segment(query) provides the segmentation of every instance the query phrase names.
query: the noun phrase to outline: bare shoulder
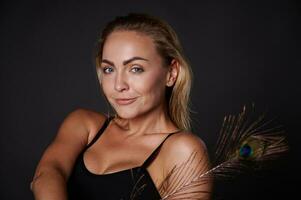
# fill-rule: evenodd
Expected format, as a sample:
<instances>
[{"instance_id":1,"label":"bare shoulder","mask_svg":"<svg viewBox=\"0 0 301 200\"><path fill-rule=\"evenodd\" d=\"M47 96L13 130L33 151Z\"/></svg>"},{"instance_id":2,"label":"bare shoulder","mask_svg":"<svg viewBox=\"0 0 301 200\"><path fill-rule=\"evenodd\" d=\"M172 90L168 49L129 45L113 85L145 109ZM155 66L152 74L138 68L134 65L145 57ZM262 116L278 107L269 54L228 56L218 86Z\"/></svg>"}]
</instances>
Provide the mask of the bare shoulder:
<instances>
[{"instance_id":1,"label":"bare shoulder","mask_svg":"<svg viewBox=\"0 0 301 200\"><path fill-rule=\"evenodd\" d=\"M82 130L88 134L88 140L89 140L94 137L94 136L99 128L103 125L107 117L103 114L92 110L91 109L81 108L77 108L68 114L64 120L62 124L62 126L71 126L74 128L72 129L76 128Z\"/></svg>"},{"instance_id":2,"label":"bare shoulder","mask_svg":"<svg viewBox=\"0 0 301 200\"><path fill-rule=\"evenodd\" d=\"M191 153L193 151L198 151L201 153L205 153L207 150L206 146L204 142L200 137L193 133L189 132L179 132L181 133L174 134L168 138L168 139L163 146L164 151L169 153L176 152L183 154L187 153Z\"/></svg>"},{"instance_id":3,"label":"bare shoulder","mask_svg":"<svg viewBox=\"0 0 301 200\"><path fill-rule=\"evenodd\" d=\"M90 109L82 108L77 108L68 115L72 116L75 120L77 119L81 120L87 127L92 128L96 127L96 128L102 125L106 119L107 117L103 114L99 112L94 111Z\"/></svg>"},{"instance_id":4,"label":"bare shoulder","mask_svg":"<svg viewBox=\"0 0 301 200\"><path fill-rule=\"evenodd\" d=\"M212 188L212 180L209 176L205 176L210 169L210 164L205 143L203 141L199 136L194 134L190 132L183 132L175 134L171 135L162 147L162 153L164 153L164 156L162 164L163 176L162 174L163 180L160 184L160 192L161 196L166 197L166 196L184 199L210 199L210 196Z\"/></svg>"},{"instance_id":5,"label":"bare shoulder","mask_svg":"<svg viewBox=\"0 0 301 200\"><path fill-rule=\"evenodd\" d=\"M60 126L57 134L55 138L47 148L44 153L40 161L35 174L35 177L39 176L42 172L51 168L59 169L64 176L64 177L68 177L72 169L72 167L77 157L80 152L87 144L89 140L91 133L93 133L93 129L97 129L97 126L101 126L101 122L106 118L102 115L93 111L86 109L81 108L74 110L67 115L63 121Z\"/></svg>"},{"instance_id":6,"label":"bare shoulder","mask_svg":"<svg viewBox=\"0 0 301 200\"><path fill-rule=\"evenodd\" d=\"M162 147L161 152L162 150L162 157L164 161L164 165L167 170L169 170L176 165L178 165L182 163L187 162L187 160L191 158L192 154L194 156L195 160L202 161L204 165L208 165L209 163L209 159L207 149L205 144L203 140L197 135L193 133L189 132L180 132L169 137Z\"/></svg>"},{"instance_id":7,"label":"bare shoulder","mask_svg":"<svg viewBox=\"0 0 301 200\"><path fill-rule=\"evenodd\" d=\"M90 109L82 108L77 108L68 114L67 119L69 118L74 121L80 121L86 125L89 126L93 126L100 123L105 121L106 117L106 116L98 112L94 111Z\"/></svg>"}]
</instances>

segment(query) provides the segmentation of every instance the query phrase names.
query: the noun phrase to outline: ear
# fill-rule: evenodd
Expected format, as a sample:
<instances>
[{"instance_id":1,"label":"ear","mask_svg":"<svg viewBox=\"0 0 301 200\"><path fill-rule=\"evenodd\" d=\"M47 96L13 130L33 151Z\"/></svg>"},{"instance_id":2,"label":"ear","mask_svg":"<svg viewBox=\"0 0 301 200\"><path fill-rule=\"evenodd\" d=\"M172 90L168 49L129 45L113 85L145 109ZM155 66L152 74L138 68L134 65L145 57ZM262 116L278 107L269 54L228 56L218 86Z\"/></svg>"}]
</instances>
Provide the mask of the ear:
<instances>
[{"instance_id":1,"label":"ear","mask_svg":"<svg viewBox=\"0 0 301 200\"><path fill-rule=\"evenodd\" d=\"M166 86L169 87L173 86L175 83L177 79L179 73L180 67L180 66L179 62L175 59L174 58L171 62L171 63L168 67L168 71L166 79Z\"/></svg>"}]
</instances>

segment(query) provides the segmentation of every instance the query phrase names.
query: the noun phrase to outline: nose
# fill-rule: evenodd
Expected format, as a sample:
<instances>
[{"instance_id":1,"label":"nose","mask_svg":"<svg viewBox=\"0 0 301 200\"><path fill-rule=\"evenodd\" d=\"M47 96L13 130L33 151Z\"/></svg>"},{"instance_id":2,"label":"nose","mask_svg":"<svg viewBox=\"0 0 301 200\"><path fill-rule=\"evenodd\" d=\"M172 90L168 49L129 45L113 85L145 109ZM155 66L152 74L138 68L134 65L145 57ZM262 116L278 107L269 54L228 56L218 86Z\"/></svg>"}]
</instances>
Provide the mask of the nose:
<instances>
[{"instance_id":1,"label":"nose","mask_svg":"<svg viewBox=\"0 0 301 200\"><path fill-rule=\"evenodd\" d=\"M128 90L129 87L125 76L121 73L117 73L115 81L115 85L114 86L115 90L119 91L120 92L125 91L123 90Z\"/></svg>"}]
</instances>

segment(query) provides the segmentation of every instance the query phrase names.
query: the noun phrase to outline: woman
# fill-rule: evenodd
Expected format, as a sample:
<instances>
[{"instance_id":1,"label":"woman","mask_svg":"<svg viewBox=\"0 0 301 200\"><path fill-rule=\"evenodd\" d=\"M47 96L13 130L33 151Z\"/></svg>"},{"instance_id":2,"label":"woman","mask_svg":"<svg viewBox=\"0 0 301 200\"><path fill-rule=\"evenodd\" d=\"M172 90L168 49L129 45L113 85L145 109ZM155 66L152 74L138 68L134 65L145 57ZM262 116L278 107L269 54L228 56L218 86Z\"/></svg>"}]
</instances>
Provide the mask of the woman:
<instances>
[{"instance_id":1,"label":"woman","mask_svg":"<svg viewBox=\"0 0 301 200\"><path fill-rule=\"evenodd\" d=\"M130 14L116 19L107 24L98 43L98 52L96 58L96 67L103 94L114 110L115 116L107 116L90 110L80 109L71 112L62 123L55 139L47 149L38 165L31 187L36 199L160 199L191 198L197 194L198 199L208 199L211 188L211 180L192 185L198 176L208 170L208 158L205 145L200 138L190 132L188 103L191 83L191 71L187 61L183 55L182 48L175 32L166 22L144 14Z\"/></svg>"}]
</instances>

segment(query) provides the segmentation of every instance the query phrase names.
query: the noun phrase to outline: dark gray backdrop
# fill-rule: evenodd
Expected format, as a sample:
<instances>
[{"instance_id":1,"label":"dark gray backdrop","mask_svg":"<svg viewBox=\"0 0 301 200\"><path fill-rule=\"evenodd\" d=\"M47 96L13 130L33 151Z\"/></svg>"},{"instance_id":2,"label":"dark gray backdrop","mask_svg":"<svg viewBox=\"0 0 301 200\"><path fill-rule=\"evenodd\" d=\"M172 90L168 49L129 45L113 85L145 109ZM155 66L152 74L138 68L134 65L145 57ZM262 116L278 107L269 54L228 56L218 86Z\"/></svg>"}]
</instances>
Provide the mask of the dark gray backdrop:
<instances>
[{"instance_id":1,"label":"dark gray backdrop","mask_svg":"<svg viewBox=\"0 0 301 200\"><path fill-rule=\"evenodd\" d=\"M300 63L298 26L300 26L300 7L296 2L282 1L224 1L228 3L213 1L187 1L180 3L173 1L85 1L1 1L1 30L0 34L1 54L1 102L2 112L0 142L1 157L0 166L0 199L32 199L29 185L35 169L43 151L54 137L59 125L69 112L79 107L92 109L101 112L106 112L107 108L100 94L93 63L93 52L97 34L107 21L118 15L123 15L129 12L145 12L161 17L169 22L176 30L182 42L187 56L190 60L194 71L194 84L192 94L192 109L198 113L193 114L193 130L207 143L209 150L213 150L224 115L238 113L244 104L254 103L258 112L269 110L270 118L277 117L279 123L285 126L291 149L289 156L274 164L272 169L263 173L245 175L225 183L217 184L216 192L226 199L273 199L288 195L297 194L299 168L297 164L300 160L300 127L300 84L298 70Z\"/></svg>"}]
</instances>

